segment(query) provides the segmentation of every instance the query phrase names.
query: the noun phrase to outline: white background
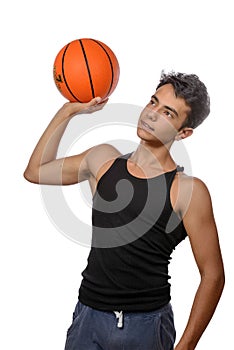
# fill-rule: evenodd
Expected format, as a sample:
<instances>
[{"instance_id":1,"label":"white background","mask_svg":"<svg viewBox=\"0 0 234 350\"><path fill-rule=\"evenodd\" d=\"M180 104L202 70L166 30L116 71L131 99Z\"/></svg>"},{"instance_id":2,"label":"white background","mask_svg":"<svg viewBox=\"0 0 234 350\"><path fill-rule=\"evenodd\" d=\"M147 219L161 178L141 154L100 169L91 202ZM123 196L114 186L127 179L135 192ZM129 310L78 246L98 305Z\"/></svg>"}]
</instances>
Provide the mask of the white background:
<instances>
[{"instance_id":1,"label":"white background","mask_svg":"<svg viewBox=\"0 0 234 350\"><path fill-rule=\"evenodd\" d=\"M231 318L233 311L233 210L232 140L233 136L233 36L234 28L231 1L188 1L182 0L172 1L78 1L66 0L48 1L9 1L1 5L0 13L1 19L1 76L1 229L0 262L1 270L0 327L1 331L0 348L6 350L10 349L39 350L63 349L67 329L70 323L81 279L81 272L86 266L88 248L74 243L59 232L47 215L42 202L39 187L24 181L23 172L36 142L57 110L65 101L53 84L52 67L55 56L64 45L77 38L91 37L102 41L111 47L118 57L121 69L121 74L118 86L110 99L110 103L127 103L144 106L155 89L162 69L196 73L206 84L211 97L211 113L208 119L197 129L192 137L184 142L190 156L194 176L201 178L207 185L211 193L226 271L226 287L215 315L197 347L198 350L232 348L233 328ZM187 239L177 248L171 265L172 281L172 296L178 340L184 328L199 279ZM66 191L77 191L77 187L72 187ZM96 141L92 136L90 144L94 145ZM107 133L103 133L104 141Z\"/></svg>"}]
</instances>

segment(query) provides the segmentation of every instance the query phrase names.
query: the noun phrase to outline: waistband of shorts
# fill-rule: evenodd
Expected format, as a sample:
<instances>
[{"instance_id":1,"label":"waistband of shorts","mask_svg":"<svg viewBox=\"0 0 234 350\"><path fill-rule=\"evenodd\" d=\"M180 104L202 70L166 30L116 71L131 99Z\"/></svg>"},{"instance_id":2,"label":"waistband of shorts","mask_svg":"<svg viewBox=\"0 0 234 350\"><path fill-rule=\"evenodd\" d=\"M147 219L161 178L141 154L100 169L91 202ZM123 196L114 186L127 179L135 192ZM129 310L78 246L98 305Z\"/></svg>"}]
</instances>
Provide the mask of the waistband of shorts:
<instances>
[{"instance_id":1,"label":"waistband of shorts","mask_svg":"<svg viewBox=\"0 0 234 350\"><path fill-rule=\"evenodd\" d=\"M123 313L125 318L143 317L154 317L161 314L165 312L172 311L172 307L170 301L169 303L157 309L156 309L149 311L122 311L121 309L117 310L118 309L111 311L113 310L101 310L90 307L92 309L98 312L100 312L104 315L115 317L115 312L121 312Z\"/></svg>"}]
</instances>

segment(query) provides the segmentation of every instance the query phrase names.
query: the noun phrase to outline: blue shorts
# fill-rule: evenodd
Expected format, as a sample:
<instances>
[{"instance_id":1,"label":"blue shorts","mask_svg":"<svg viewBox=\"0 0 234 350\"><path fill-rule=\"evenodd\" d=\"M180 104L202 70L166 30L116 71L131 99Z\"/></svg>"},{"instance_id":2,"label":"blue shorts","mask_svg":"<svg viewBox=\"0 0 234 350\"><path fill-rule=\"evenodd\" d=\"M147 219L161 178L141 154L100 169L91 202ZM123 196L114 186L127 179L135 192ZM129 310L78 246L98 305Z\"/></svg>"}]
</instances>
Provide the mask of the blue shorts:
<instances>
[{"instance_id":1,"label":"blue shorts","mask_svg":"<svg viewBox=\"0 0 234 350\"><path fill-rule=\"evenodd\" d=\"M148 312L134 312L100 311L87 306L78 301L73 316L73 321L67 332L67 337L65 346L65 350L154 350L173 350L176 334L174 324L173 312L170 304L167 305L157 310Z\"/></svg>"}]
</instances>

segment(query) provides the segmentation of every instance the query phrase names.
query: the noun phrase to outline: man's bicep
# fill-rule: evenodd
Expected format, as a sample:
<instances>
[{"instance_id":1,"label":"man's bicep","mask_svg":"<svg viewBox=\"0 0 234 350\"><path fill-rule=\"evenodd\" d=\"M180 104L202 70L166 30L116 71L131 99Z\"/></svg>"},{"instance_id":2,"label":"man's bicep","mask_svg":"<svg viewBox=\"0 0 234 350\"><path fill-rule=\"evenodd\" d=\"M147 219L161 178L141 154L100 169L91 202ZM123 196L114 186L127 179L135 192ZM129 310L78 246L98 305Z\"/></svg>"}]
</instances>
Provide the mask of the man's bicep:
<instances>
[{"instance_id":1,"label":"man's bicep","mask_svg":"<svg viewBox=\"0 0 234 350\"><path fill-rule=\"evenodd\" d=\"M89 180L90 177L96 178L96 175L101 167L107 162L111 159L115 158L121 154L117 149L112 146L108 144L100 144L89 149L78 155L71 156L64 159L63 168L63 184L79 183L86 180Z\"/></svg>"},{"instance_id":2,"label":"man's bicep","mask_svg":"<svg viewBox=\"0 0 234 350\"><path fill-rule=\"evenodd\" d=\"M204 183L197 179L194 180L193 192L190 204L184 219L184 224L189 237L193 253L198 267L201 274L209 272L215 272L216 269L221 267L222 263L217 229L214 217L211 199L209 192Z\"/></svg>"},{"instance_id":3,"label":"man's bicep","mask_svg":"<svg viewBox=\"0 0 234 350\"><path fill-rule=\"evenodd\" d=\"M90 149L80 154L53 160L53 161L43 164L40 168L39 179L39 183L43 184L60 185L69 185L77 183L89 179L89 171L87 165L86 157L90 150Z\"/></svg>"},{"instance_id":4,"label":"man's bicep","mask_svg":"<svg viewBox=\"0 0 234 350\"><path fill-rule=\"evenodd\" d=\"M78 183L87 180L92 176L95 177L99 169L104 163L113 158L117 157L120 153L117 149L110 145L106 144L99 144L101 145L94 146L77 155L70 156L60 159L56 159L52 161L42 165L40 171L40 182L38 182L42 184L65 185L69 185Z\"/></svg>"}]
</instances>

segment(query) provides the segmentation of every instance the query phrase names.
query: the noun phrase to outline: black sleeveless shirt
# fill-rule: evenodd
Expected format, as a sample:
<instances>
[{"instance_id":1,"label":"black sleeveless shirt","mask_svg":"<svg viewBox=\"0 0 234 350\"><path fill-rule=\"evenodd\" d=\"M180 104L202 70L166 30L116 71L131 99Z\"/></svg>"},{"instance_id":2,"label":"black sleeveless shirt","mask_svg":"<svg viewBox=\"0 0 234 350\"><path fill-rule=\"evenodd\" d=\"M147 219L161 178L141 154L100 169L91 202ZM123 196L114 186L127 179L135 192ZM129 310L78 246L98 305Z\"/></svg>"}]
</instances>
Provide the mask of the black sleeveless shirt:
<instances>
[{"instance_id":1,"label":"black sleeveless shirt","mask_svg":"<svg viewBox=\"0 0 234 350\"><path fill-rule=\"evenodd\" d=\"M138 178L130 174L127 168L127 160L132 153L116 158L111 166L98 182L96 192L93 198L92 219L93 230L92 235L92 244L86 269L82 273L83 279L79 291L79 300L84 304L97 309L107 311L119 310L128 311L149 311L157 309L167 304L170 300L170 287L168 271L168 267L172 252L175 248L187 235L183 222L174 211L170 199L170 191L173 180L177 172L183 170L179 167L173 170L149 179Z\"/></svg>"}]
</instances>

